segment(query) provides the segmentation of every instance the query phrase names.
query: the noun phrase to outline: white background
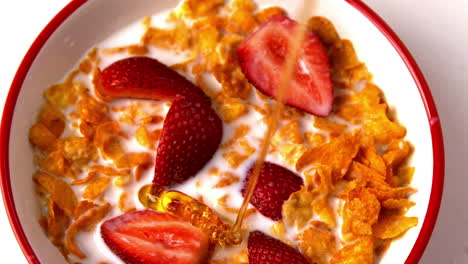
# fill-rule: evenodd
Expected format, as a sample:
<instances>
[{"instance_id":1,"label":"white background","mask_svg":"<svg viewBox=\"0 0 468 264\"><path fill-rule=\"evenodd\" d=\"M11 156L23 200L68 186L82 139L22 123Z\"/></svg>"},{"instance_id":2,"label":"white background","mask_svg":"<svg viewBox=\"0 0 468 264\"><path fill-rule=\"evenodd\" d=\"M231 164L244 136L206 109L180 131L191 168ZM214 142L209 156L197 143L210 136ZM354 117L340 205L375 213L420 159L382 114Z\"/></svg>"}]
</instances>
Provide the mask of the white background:
<instances>
[{"instance_id":1,"label":"white background","mask_svg":"<svg viewBox=\"0 0 468 264\"><path fill-rule=\"evenodd\" d=\"M410 50L424 73L436 102L442 122L446 151L446 170L444 196L438 222L429 245L420 263L427 264L463 264L468 262L468 142L465 138L468 134L468 118L464 115L468 113L468 83L468 0L363 0L370 6L393 28ZM2 112L4 101L13 77L23 56L37 35L50 20L68 1L64 0L1 0L0 5L0 112ZM3 263L12 264L27 264L11 230L2 203L0 203L0 255Z\"/></svg>"}]
</instances>

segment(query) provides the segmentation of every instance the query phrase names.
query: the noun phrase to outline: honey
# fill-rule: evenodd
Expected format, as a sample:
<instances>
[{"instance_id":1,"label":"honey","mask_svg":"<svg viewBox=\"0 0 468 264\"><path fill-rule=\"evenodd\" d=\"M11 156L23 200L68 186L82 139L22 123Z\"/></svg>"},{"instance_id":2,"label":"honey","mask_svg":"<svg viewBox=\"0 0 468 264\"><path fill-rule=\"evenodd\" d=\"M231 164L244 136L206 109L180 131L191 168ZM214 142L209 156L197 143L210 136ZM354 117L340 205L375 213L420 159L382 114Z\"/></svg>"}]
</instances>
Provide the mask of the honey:
<instances>
[{"instance_id":1,"label":"honey","mask_svg":"<svg viewBox=\"0 0 468 264\"><path fill-rule=\"evenodd\" d=\"M164 187L152 184L141 187L138 195L139 199L143 206L158 211L167 213L180 218L189 222L196 227L201 229L205 233L209 235L211 241L222 246L239 245L242 241L240 232L232 232L232 228L231 225L223 223L221 219L213 210L203 203L190 196L178 191L167 191Z\"/></svg>"}]
</instances>

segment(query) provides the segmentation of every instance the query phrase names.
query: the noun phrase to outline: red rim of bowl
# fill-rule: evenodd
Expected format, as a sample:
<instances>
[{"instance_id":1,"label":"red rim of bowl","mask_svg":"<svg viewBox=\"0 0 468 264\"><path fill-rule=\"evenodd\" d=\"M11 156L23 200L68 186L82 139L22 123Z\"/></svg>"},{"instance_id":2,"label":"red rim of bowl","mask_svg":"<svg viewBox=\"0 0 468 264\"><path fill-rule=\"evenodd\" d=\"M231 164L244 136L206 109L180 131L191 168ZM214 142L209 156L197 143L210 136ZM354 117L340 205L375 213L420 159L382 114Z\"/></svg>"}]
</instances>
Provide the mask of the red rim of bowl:
<instances>
[{"instance_id":1,"label":"red rim of bowl","mask_svg":"<svg viewBox=\"0 0 468 264\"><path fill-rule=\"evenodd\" d=\"M359 0L345 0L365 16L373 23L395 48L406 65L412 76L418 88L425 106L431 132L433 147L433 156L434 162L432 188L427 213L418 237L405 263L409 264L418 263L429 241L438 216L442 195L444 176L444 149L441 125L434 101L427 83L417 64L404 44L388 25L371 9L365 4ZM17 99L24 80L33 62L43 46L59 26L87 0L73 0L56 15L43 30L34 42L25 56L14 78L7 97L1 122L0 137L2 144L0 152L0 181L7 214L17 240L28 262L32 264L41 264L38 259L21 226L16 210L11 187L9 169L9 143L13 114Z\"/></svg>"}]
</instances>

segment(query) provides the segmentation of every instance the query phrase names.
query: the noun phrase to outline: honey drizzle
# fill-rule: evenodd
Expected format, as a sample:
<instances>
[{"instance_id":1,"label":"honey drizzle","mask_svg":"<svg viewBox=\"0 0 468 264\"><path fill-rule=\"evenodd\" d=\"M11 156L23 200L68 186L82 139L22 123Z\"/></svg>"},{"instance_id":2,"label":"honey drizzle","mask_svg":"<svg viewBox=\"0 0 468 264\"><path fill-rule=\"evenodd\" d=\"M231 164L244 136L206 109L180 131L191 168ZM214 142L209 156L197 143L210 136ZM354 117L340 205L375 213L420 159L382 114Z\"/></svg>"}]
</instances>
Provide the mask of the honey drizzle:
<instances>
[{"instance_id":1,"label":"honey drizzle","mask_svg":"<svg viewBox=\"0 0 468 264\"><path fill-rule=\"evenodd\" d=\"M239 232L246 214L247 208L253 195L254 190L257 183L260 171L265 159L272 138L277 129L281 115L284 109L284 98L288 87L291 82L297 60L303 43L305 38L306 28L304 25L308 16L308 11L310 11L313 0L304 0L298 19L298 24L300 25L295 32L291 42L292 44L287 57L284 70L285 74L281 76L280 86L276 93L276 103L273 108L272 117L267 119L267 129L265 133L264 139L261 143L260 152L257 158L253 172L249 180L249 184L241 207L239 210L236 221L230 232L234 234Z\"/></svg>"}]
</instances>

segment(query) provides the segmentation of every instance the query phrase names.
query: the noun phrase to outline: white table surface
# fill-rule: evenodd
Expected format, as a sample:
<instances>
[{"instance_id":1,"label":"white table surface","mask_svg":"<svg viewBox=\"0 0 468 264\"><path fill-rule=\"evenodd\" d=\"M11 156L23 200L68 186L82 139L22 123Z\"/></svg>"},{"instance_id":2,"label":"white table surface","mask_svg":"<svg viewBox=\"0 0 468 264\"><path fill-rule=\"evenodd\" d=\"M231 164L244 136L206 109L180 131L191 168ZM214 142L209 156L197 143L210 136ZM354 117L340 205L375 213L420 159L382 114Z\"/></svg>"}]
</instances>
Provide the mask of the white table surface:
<instances>
[{"instance_id":1,"label":"white table surface","mask_svg":"<svg viewBox=\"0 0 468 264\"><path fill-rule=\"evenodd\" d=\"M468 114L468 46L468 1L464 0L363 0L370 6L393 28L410 50L424 73L436 102L442 121L446 152L446 170L444 196L438 222L429 245L420 263L427 264L459 264L468 263L468 150L466 136L468 136L468 121L464 114ZM6 94L20 61L35 38L52 17L66 4L69 0L2 0L0 6L0 114L2 111ZM15 239L6 216L4 206L0 202L0 255L3 263L14 264L23 264L27 263Z\"/></svg>"}]
</instances>

